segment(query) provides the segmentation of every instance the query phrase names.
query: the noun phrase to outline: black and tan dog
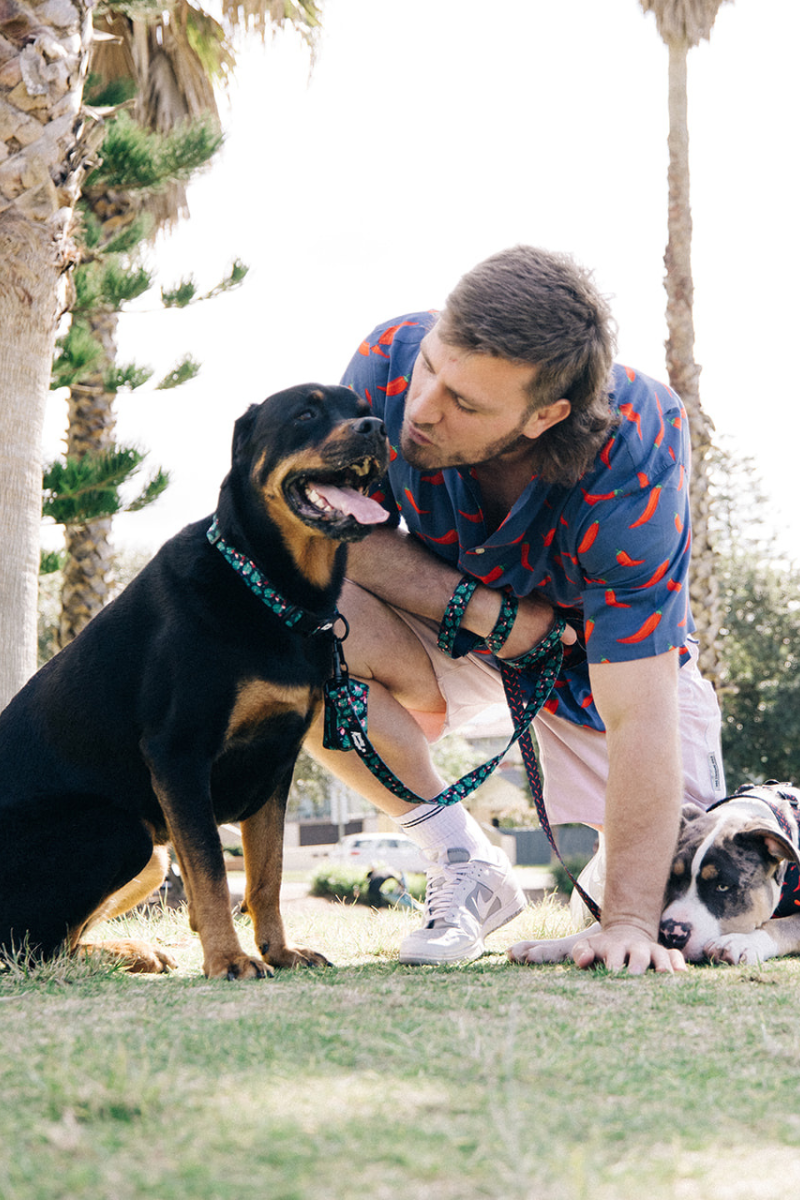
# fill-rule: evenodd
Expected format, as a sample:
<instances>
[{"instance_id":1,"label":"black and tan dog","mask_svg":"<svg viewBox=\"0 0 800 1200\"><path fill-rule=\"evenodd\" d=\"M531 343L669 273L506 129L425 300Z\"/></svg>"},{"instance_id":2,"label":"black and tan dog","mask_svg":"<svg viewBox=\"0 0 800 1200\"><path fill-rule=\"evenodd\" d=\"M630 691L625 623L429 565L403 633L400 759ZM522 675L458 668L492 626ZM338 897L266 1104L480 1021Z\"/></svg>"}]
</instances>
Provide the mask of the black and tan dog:
<instances>
[{"instance_id":1,"label":"black and tan dog","mask_svg":"<svg viewBox=\"0 0 800 1200\"><path fill-rule=\"evenodd\" d=\"M319 705L332 658L330 624L344 573L347 542L362 538L385 512L364 493L386 470L387 446L383 425L355 395L345 388L300 385L250 408L235 426L231 469L221 488L216 518L199 521L172 538L131 584L21 690L0 717L0 953L47 957L63 946L77 947L89 927L144 900L163 879L171 841L186 885L191 921L203 944L205 973L212 977L249 978L271 973L271 967L324 962L323 956L287 943L279 906L285 802L298 750ZM234 931L218 824L241 821L246 875L245 903L263 959L245 954ZM104 944L133 969L159 971L173 965L169 956L140 942Z\"/></svg>"},{"instance_id":2,"label":"black and tan dog","mask_svg":"<svg viewBox=\"0 0 800 1200\"><path fill-rule=\"evenodd\" d=\"M669 947L680 949L688 962L708 960L729 964L754 963L778 956L800 953L800 860L798 820L800 793L792 784L772 782L744 787L707 811L693 804L684 804L679 837L666 890L659 940ZM537 963L565 961L590 929L560 939L518 943L508 951L514 961ZM604 862L600 853L578 880L599 904L602 900ZM572 907L577 924L585 910L579 899Z\"/></svg>"}]
</instances>

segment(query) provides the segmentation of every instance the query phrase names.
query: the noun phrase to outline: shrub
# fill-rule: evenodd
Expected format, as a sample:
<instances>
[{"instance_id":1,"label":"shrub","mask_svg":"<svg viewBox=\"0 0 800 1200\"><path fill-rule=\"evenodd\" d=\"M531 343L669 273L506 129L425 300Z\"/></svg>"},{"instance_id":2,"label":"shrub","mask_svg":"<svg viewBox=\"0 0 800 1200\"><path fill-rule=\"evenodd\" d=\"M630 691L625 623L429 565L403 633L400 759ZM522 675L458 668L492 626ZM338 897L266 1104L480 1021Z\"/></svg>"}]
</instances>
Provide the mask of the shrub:
<instances>
[{"instance_id":1,"label":"shrub","mask_svg":"<svg viewBox=\"0 0 800 1200\"><path fill-rule=\"evenodd\" d=\"M360 903L374 905L374 898L369 896L369 881L368 874L364 869L338 864L325 864L317 869L312 878L310 890L312 895L347 903ZM421 902L425 897L426 879L424 875L411 874L405 876L406 891L413 899ZM400 890L400 883L392 887L394 881L390 879L381 895L384 903L389 904L394 902L392 893Z\"/></svg>"}]
</instances>

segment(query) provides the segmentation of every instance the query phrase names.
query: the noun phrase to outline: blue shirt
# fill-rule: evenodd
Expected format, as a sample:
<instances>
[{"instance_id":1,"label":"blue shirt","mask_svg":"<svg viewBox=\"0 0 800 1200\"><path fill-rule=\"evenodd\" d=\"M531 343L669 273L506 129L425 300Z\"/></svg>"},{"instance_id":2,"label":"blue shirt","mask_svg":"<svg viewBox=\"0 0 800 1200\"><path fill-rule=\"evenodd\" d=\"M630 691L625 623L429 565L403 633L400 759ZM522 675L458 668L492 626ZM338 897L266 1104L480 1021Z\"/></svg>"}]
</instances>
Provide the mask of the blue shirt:
<instances>
[{"instance_id":1,"label":"blue shirt","mask_svg":"<svg viewBox=\"0 0 800 1200\"><path fill-rule=\"evenodd\" d=\"M405 397L421 340L436 322L437 313L422 311L379 325L360 346L344 374L343 383L365 398L384 421L391 446L390 470L375 495L425 547L460 570L495 588L509 587L520 597L535 592L550 602L577 630L585 648L570 649L557 684L545 707L574 723L604 729L591 695L587 663L631 661L679 648L686 661L685 640L694 628L688 605L688 573L691 542L688 485L690 449L687 413L672 389L626 367L614 366L611 402L621 418L590 469L572 486L546 484L535 474L502 524L491 533L484 519L481 492L471 467L459 467L424 473L408 465L399 452Z\"/></svg>"}]
</instances>

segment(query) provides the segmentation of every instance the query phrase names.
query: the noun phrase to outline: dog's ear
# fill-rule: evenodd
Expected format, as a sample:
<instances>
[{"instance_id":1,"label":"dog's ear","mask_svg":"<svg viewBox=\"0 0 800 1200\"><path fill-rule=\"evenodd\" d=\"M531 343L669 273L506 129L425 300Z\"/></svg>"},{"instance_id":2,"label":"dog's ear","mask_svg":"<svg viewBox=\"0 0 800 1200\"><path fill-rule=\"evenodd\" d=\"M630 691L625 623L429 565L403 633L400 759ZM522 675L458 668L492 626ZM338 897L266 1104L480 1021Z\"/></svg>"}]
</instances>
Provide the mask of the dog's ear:
<instances>
[{"instance_id":1,"label":"dog's ear","mask_svg":"<svg viewBox=\"0 0 800 1200\"><path fill-rule=\"evenodd\" d=\"M693 802L687 802L682 805L681 824L681 830L687 824L695 820L700 817L705 815L705 810L701 807Z\"/></svg>"},{"instance_id":2,"label":"dog's ear","mask_svg":"<svg viewBox=\"0 0 800 1200\"><path fill-rule=\"evenodd\" d=\"M751 821L736 833L733 840L741 844L760 842L769 857L778 861L786 859L800 865L800 856L797 849L788 837L774 827L758 821Z\"/></svg>"},{"instance_id":3,"label":"dog's ear","mask_svg":"<svg viewBox=\"0 0 800 1200\"><path fill-rule=\"evenodd\" d=\"M235 423L232 444L232 461L235 462L246 453L260 406L252 403L246 411Z\"/></svg>"}]
</instances>

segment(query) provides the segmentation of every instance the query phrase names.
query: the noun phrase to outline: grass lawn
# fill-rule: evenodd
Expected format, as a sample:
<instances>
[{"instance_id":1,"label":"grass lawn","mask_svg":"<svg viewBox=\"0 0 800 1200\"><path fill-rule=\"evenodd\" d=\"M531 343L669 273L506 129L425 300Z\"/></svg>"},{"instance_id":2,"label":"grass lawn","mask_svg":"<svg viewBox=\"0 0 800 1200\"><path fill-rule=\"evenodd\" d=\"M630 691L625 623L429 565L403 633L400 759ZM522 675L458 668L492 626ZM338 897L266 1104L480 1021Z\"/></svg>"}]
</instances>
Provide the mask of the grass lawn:
<instances>
[{"instance_id":1,"label":"grass lawn","mask_svg":"<svg viewBox=\"0 0 800 1200\"><path fill-rule=\"evenodd\" d=\"M413 913L342 906L319 900L288 903L285 914L292 936L331 957L336 968L280 974L270 981L239 983L206 980L200 972L201 952L181 913L152 917L144 934L165 943L182 964L170 977L137 977L86 964L62 962L33 973L0 971L0 1197L4 1200L243 1200L418 1200L628 1200L753 1200L791 1194L800 1188L800 960L772 961L760 969L695 967L683 979L580 971L570 966L528 968L509 965L502 952L514 939L563 932L563 910L548 902L530 909L490 939L491 952L473 965L453 968L400 967L394 957L399 939L419 920ZM106 930L143 935L139 919Z\"/></svg>"}]
</instances>

